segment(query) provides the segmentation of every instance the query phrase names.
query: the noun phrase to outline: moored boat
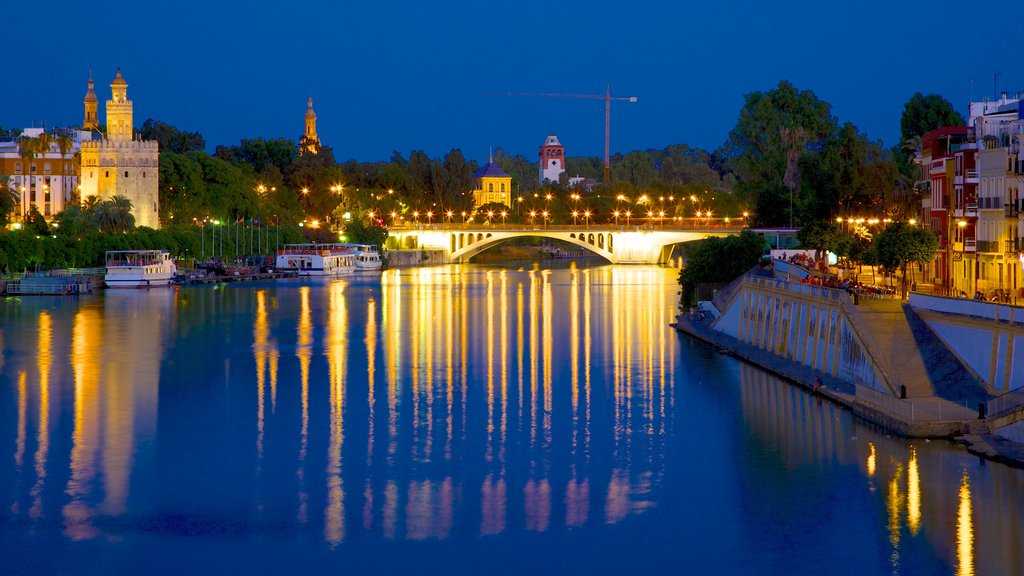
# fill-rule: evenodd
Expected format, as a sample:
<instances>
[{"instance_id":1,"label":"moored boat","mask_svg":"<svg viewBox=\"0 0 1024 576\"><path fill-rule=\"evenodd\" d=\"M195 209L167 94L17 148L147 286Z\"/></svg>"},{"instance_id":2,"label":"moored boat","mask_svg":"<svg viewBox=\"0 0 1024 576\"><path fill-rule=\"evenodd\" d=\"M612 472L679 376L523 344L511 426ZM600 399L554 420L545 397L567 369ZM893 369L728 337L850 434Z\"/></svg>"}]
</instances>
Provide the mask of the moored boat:
<instances>
[{"instance_id":1,"label":"moored boat","mask_svg":"<svg viewBox=\"0 0 1024 576\"><path fill-rule=\"evenodd\" d=\"M348 243L341 246L349 247L355 251L355 266L357 270L380 270L382 266L382 262L377 247L373 245L368 245Z\"/></svg>"},{"instance_id":2,"label":"moored boat","mask_svg":"<svg viewBox=\"0 0 1024 576\"><path fill-rule=\"evenodd\" d=\"M122 250L106 252L106 269L104 281L108 288L144 288L170 285L176 274L176 266L167 250Z\"/></svg>"},{"instance_id":3,"label":"moored boat","mask_svg":"<svg viewBox=\"0 0 1024 576\"><path fill-rule=\"evenodd\" d=\"M286 244L283 249L278 250L275 264L277 270L295 271L301 276L337 276L351 273L355 268L355 250L343 244Z\"/></svg>"}]
</instances>

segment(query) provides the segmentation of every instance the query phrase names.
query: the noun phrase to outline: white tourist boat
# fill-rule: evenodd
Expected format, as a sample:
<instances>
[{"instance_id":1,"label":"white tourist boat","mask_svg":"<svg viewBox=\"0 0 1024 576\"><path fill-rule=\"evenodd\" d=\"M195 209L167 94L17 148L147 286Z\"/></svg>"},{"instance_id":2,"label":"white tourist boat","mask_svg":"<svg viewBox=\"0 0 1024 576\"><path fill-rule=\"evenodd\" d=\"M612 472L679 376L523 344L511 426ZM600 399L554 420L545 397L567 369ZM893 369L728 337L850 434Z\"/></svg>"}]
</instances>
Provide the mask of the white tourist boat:
<instances>
[{"instance_id":1,"label":"white tourist boat","mask_svg":"<svg viewBox=\"0 0 1024 576\"><path fill-rule=\"evenodd\" d=\"M106 270L104 280L107 288L144 288L170 285L176 275L176 265L166 250L121 250L121 251L106 251Z\"/></svg>"},{"instance_id":2,"label":"white tourist boat","mask_svg":"<svg viewBox=\"0 0 1024 576\"><path fill-rule=\"evenodd\" d=\"M348 243L342 245L350 248L355 251L355 266L357 270L380 270L382 266L382 262L377 247L373 245L368 245Z\"/></svg>"},{"instance_id":3,"label":"white tourist boat","mask_svg":"<svg viewBox=\"0 0 1024 576\"><path fill-rule=\"evenodd\" d=\"M337 276L351 273L355 268L356 251L350 247L342 244L286 244L283 249L278 250L276 261L276 269L287 271L295 271L301 276Z\"/></svg>"}]
</instances>

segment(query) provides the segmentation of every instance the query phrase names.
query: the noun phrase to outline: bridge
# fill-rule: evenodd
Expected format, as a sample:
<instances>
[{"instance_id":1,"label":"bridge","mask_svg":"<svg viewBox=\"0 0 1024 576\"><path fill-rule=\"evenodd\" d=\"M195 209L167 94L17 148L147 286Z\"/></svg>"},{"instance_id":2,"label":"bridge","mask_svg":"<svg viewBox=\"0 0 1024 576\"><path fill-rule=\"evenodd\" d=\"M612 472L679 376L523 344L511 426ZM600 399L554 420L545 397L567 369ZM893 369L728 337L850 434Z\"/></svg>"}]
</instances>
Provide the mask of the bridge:
<instances>
[{"instance_id":1,"label":"bridge","mask_svg":"<svg viewBox=\"0 0 1024 576\"><path fill-rule=\"evenodd\" d=\"M679 227L655 225L629 226L609 225L456 224L438 223L390 227L386 247L394 249L428 249L445 251L453 262L463 262L475 255L502 242L516 238L529 237L554 239L585 249L615 264L659 264L668 262L673 246L714 236L721 237L738 234L743 226L710 225L706 227Z\"/></svg>"}]
</instances>

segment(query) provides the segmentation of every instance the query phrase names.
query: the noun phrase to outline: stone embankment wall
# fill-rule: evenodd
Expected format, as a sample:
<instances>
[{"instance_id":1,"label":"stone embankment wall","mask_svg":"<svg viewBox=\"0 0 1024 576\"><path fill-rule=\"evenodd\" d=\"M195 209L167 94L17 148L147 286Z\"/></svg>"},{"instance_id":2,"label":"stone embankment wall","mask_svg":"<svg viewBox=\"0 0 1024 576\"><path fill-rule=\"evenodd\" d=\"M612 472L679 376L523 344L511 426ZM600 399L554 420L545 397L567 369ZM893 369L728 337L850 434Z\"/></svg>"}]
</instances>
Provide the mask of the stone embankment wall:
<instances>
[{"instance_id":1,"label":"stone embankment wall","mask_svg":"<svg viewBox=\"0 0 1024 576\"><path fill-rule=\"evenodd\" d=\"M910 295L909 304L923 321L980 381L993 392L999 393L1024 387L1024 307L980 301L935 296L914 293Z\"/></svg>"},{"instance_id":2,"label":"stone embankment wall","mask_svg":"<svg viewBox=\"0 0 1024 576\"><path fill-rule=\"evenodd\" d=\"M445 250L435 249L422 249L400 250L393 249L385 251L384 257L387 261L387 267L392 268L424 266L429 266L447 264L451 262L450 256Z\"/></svg>"},{"instance_id":3,"label":"stone embankment wall","mask_svg":"<svg viewBox=\"0 0 1024 576\"><path fill-rule=\"evenodd\" d=\"M864 386L889 395L895 395L900 386L870 333L863 325L848 295L841 290L763 278L748 275L741 279L742 283L713 325L714 329L746 343L853 384Z\"/></svg>"}]
</instances>

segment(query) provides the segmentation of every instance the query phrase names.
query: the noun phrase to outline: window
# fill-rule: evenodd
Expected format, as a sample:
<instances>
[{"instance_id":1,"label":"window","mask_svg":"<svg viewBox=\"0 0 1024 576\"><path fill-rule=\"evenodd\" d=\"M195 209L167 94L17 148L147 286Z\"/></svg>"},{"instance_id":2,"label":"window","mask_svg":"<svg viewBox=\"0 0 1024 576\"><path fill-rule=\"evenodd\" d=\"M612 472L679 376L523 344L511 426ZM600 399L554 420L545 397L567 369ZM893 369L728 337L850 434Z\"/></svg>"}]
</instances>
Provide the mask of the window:
<instances>
[{"instance_id":1,"label":"window","mask_svg":"<svg viewBox=\"0 0 1024 576\"><path fill-rule=\"evenodd\" d=\"M16 163L15 166L15 173L17 174L21 172L21 163Z\"/></svg>"},{"instance_id":2,"label":"window","mask_svg":"<svg viewBox=\"0 0 1024 576\"><path fill-rule=\"evenodd\" d=\"M51 172L51 165L49 162L45 162L47 163L44 163L44 173L46 174L50 174Z\"/></svg>"},{"instance_id":3,"label":"window","mask_svg":"<svg viewBox=\"0 0 1024 576\"><path fill-rule=\"evenodd\" d=\"M146 177L146 173L144 170L142 173L142 177L144 178Z\"/></svg>"},{"instance_id":4,"label":"window","mask_svg":"<svg viewBox=\"0 0 1024 576\"><path fill-rule=\"evenodd\" d=\"M494 190L493 183L489 183L488 186L488 192L493 192Z\"/></svg>"},{"instance_id":5,"label":"window","mask_svg":"<svg viewBox=\"0 0 1024 576\"><path fill-rule=\"evenodd\" d=\"M503 192L505 192L505 184L503 183L501 183L500 187L500 191Z\"/></svg>"},{"instance_id":6,"label":"window","mask_svg":"<svg viewBox=\"0 0 1024 576\"><path fill-rule=\"evenodd\" d=\"M127 169L124 173L124 177L126 177L126 179L129 175Z\"/></svg>"},{"instance_id":7,"label":"window","mask_svg":"<svg viewBox=\"0 0 1024 576\"><path fill-rule=\"evenodd\" d=\"M105 171L105 177L109 177L110 175L109 171Z\"/></svg>"}]
</instances>

